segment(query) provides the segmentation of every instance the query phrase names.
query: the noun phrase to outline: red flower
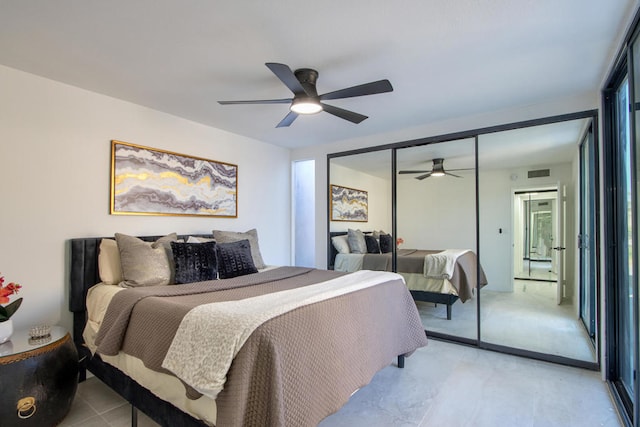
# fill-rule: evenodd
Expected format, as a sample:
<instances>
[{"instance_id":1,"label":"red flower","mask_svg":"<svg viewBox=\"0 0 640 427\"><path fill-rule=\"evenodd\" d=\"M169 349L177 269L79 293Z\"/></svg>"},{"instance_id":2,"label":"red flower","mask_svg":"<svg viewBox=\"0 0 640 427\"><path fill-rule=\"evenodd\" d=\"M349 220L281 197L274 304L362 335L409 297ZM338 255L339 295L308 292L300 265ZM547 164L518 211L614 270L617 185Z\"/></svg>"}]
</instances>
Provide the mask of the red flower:
<instances>
[{"instance_id":1,"label":"red flower","mask_svg":"<svg viewBox=\"0 0 640 427\"><path fill-rule=\"evenodd\" d=\"M17 283L11 282L4 287L4 276L0 276L0 304L8 304L10 296L19 293L17 292L23 287ZM7 315L7 318L11 316L18 308L20 306L20 302L14 301L15 304L10 304L11 306L10 314ZM3 310L0 310L0 322L5 320L3 320ZM8 309L9 306L5 307L0 307L3 309ZM18 298L21 300L23 298Z\"/></svg>"}]
</instances>

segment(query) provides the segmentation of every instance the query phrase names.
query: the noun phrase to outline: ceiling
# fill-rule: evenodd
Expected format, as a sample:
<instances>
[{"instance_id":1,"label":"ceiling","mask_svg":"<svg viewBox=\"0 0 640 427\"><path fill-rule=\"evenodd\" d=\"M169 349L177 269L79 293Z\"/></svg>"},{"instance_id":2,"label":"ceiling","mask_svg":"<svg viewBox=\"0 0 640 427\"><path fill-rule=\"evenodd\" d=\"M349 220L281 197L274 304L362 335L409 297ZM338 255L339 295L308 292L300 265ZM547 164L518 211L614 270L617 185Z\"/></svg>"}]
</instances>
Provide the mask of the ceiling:
<instances>
[{"instance_id":1,"label":"ceiling","mask_svg":"<svg viewBox=\"0 0 640 427\"><path fill-rule=\"evenodd\" d=\"M280 0L276 2L185 0L57 0L4 1L0 5L0 64L131 102L279 146L294 148L389 132L456 117L506 109L597 92L625 24L637 3L633 0L428 0L387 1L379 0L320 1ZM380 79L390 79L394 92L328 102L370 117L358 126L326 113L300 117L288 128L274 128L288 112L287 104L220 106L216 100L291 98L291 92L263 65L267 62L281 62L295 68L313 68L319 71L318 93L324 93Z\"/></svg>"}]
</instances>

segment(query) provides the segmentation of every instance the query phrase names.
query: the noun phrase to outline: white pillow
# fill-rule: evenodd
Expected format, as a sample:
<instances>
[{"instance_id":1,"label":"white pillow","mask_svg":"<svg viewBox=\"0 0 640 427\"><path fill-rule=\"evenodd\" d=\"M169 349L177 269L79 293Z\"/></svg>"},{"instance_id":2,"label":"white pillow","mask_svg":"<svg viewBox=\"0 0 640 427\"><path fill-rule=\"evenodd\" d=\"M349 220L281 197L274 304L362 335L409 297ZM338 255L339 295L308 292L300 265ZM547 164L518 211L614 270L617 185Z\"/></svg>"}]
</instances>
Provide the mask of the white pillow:
<instances>
[{"instance_id":1,"label":"white pillow","mask_svg":"<svg viewBox=\"0 0 640 427\"><path fill-rule=\"evenodd\" d=\"M99 275L101 282L111 285L118 285L123 279L119 250L116 241L112 239L102 239L99 247L98 262Z\"/></svg>"},{"instance_id":2,"label":"white pillow","mask_svg":"<svg viewBox=\"0 0 640 427\"><path fill-rule=\"evenodd\" d=\"M338 235L340 236L336 236L332 237L332 243L336 250L340 253L346 254L350 253L350 250L348 242L348 236L346 235Z\"/></svg>"}]
</instances>

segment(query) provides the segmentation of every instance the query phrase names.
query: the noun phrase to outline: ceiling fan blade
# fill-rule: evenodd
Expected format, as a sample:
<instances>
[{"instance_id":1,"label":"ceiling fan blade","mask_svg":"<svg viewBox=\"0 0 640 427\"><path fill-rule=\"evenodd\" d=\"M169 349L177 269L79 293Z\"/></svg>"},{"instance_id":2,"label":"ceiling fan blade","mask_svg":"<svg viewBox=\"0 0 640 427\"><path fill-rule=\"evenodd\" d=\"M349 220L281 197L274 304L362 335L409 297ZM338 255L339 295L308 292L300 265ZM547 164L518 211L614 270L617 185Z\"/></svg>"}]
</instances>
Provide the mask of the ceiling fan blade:
<instances>
[{"instance_id":1,"label":"ceiling fan blade","mask_svg":"<svg viewBox=\"0 0 640 427\"><path fill-rule=\"evenodd\" d=\"M290 111L280 122L276 127L277 128L290 126L293 122L298 116L298 114L292 111Z\"/></svg>"},{"instance_id":2,"label":"ceiling fan blade","mask_svg":"<svg viewBox=\"0 0 640 427\"><path fill-rule=\"evenodd\" d=\"M260 100L256 100L234 101L218 101L218 103L222 105L243 104L276 104L291 103L293 98L288 98L286 99L280 99Z\"/></svg>"},{"instance_id":3,"label":"ceiling fan blade","mask_svg":"<svg viewBox=\"0 0 640 427\"><path fill-rule=\"evenodd\" d=\"M443 172L446 174L444 175L452 176L458 178L462 178L461 176L453 174L447 171Z\"/></svg>"},{"instance_id":4,"label":"ceiling fan blade","mask_svg":"<svg viewBox=\"0 0 640 427\"><path fill-rule=\"evenodd\" d=\"M422 174L425 173L430 172L432 171L422 170L402 170L397 173L402 174L414 174L418 173Z\"/></svg>"},{"instance_id":5,"label":"ceiling fan blade","mask_svg":"<svg viewBox=\"0 0 640 427\"><path fill-rule=\"evenodd\" d=\"M347 110L337 107L329 105L323 103L319 103L322 105L324 111L328 113L356 124L359 124L369 117Z\"/></svg>"},{"instance_id":6,"label":"ceiling fan blade","mask_svg":"<svg viewBox=\"0 0 640 427\"><path fill-rule=\"evenodd\" d=\"M389 92L393 91L393 87L389 81L385 79L343 89L321 95L318 99L323 100L338 99L354 97Z\"/></svg>"},{"instance_id":7,"label":"ceiling fan blade","mask_svg":"<svg viewBox=\"0 0 640 427\"><path fill-rule=\"evenodd\" d=\"M415 179L420 180L426 179L427 178L431 176L432 172L431 171L423 175L421 175L417 177L415 177Z\"/></svg>"},{"instance_id":8,"label":"ceiling fan blade","mask_svg":"<svg viewBox=\"0 0 640 427\"><path fill-rule=\"evenodd\" d=\"M475 168L467 168L451 169L448 168L445 170L450 171L460 171L471 170L475 170Z\"/></svg>"},{"instance_id":9,"label":"ceiling fan blade","mask_svg":"<svg viewBox=\"0 0 640 427\"><path fill-rule=\"evenodd\" d=\"M264 63L295 95L302 94L306 94L306 91L300 82L299 82L294 73L287 65L278 63Z\"/></svg>"}]
</instances>

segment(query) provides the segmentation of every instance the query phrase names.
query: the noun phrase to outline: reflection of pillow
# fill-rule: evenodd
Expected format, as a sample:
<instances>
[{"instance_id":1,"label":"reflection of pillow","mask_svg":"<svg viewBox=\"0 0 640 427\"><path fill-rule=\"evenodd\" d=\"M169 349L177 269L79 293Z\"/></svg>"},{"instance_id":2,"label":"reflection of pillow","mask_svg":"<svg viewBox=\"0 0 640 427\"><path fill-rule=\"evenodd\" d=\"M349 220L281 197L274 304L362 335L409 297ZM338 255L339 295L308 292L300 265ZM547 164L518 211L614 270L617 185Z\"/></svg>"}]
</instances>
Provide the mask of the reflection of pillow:
<instances>
[{"instance_id":1,"label":"reflection of pillow","mask_svg":"<svg viewBox=\"0 0 640 427\"><path fill-rule=\"evenodd\" d=\"M215 247L216 247L216 241L201 243L186 243L170 242L175 266L175 284L181 284L217 279L217 267Z\"/></svg>"},{"instance_id":2,"label":"reflection of pillow","mask_svg":"<svg viewBox=\"0 0 640 427\"><path fill-rule=\"evenodd\" d=\"M265 268L266 266L261 255L259 247L257 230L255 228L243 233L241 232L225 231L213 230L214 239L219 243L228 243L247 239L249 241L253 260L256 268L261 269Z\"/></svg>"},{"instance_id":3,"label":"reflection of pillow","mask_svg":"<svg viewBox=\"0 0 640 427\"><path fill-rule=\"evenodd\" d=\"M343 253L347 254L350 253L349 244L348 245L347 235L338 235L340 236L335 236L331 238L332 242L333 245L338 252L339 253Z\"/></svg>"},{"instance_id":4,"label":"reflection of pillow","mask_svg":"<svg viewBox=\"0 0 640 427\"><path fill-rule=\"evenodd\" d=\"M217 243L216 247L218 268L219 275L220 279L226 279L258 272L252 258L250 242L247 239L228 243Z\"/></svg>"},{"instance_id":5,"label":"reflection of pillow","mask_svg":"<svg viewBox=\"0 0 640 427\"><path fill-rule=\"evenodd\" d=\"M166 285L171 283L171 270L169 256L171 251L169 242L177 240L177 235L173 233L167 236L162 237L155 242L146 242L138 238L118 233L115 235L120 255L123 277L122 285L135 287L138 286L145 286Z\"/></svg>"},{"instance_id":6,"label":"reflection of pillow","mask_svg":"<svg viewBox=\"0 0 640 427\"><path fill-rule=\"evenodd\" d=\"M188 236L186 243L198 243L215 242L215 239L211 238L201 237L192 236Z\"/></svg>"},{"instance_id":7,"label":"reflection of pillow","mask_svg":"<svg viewBox=\"0 0 640 427\"><path fill-rule=\"evenodd\" d=\"M367 247L363 232L359 230L348 229L348 240L349 248L351 253L355 253L362 254L367 253Z\"/></svg>"},{"instance_id":8,"label":"reflection of pillow","mask_svg":"<svg viewBox=\"0 0 640 427\"><path fill-rule=\"evenodd\" d=\"M364 236L365 240L367 249L367 253L380 253L380 247L378 243L377 239L369 235Z\"/></svg>"},{"instance_id":9,"label":"reflection of pillow","mask_svg":"<svg viewBox=\"0 0 640 427\"><path fill-rule=\"evenodd\" d=\"M101 282L111 285L118 285L122 280L122 270L117 242L112 239L102 239L100 244L98 258L98 264L99 274Z\"/></svg>"},{"instance_id":10,"label":"reflection of pillow","mask_svg":"<svg viewBox=\"0 0 640 427\"><path fill-rule=\"evenodd\" d=\"M381 234L380 237L380 248L382 253L387 253L392 252L393 244L393 240L391 235L387 234Z\"/></svg>"}]
</instances>

